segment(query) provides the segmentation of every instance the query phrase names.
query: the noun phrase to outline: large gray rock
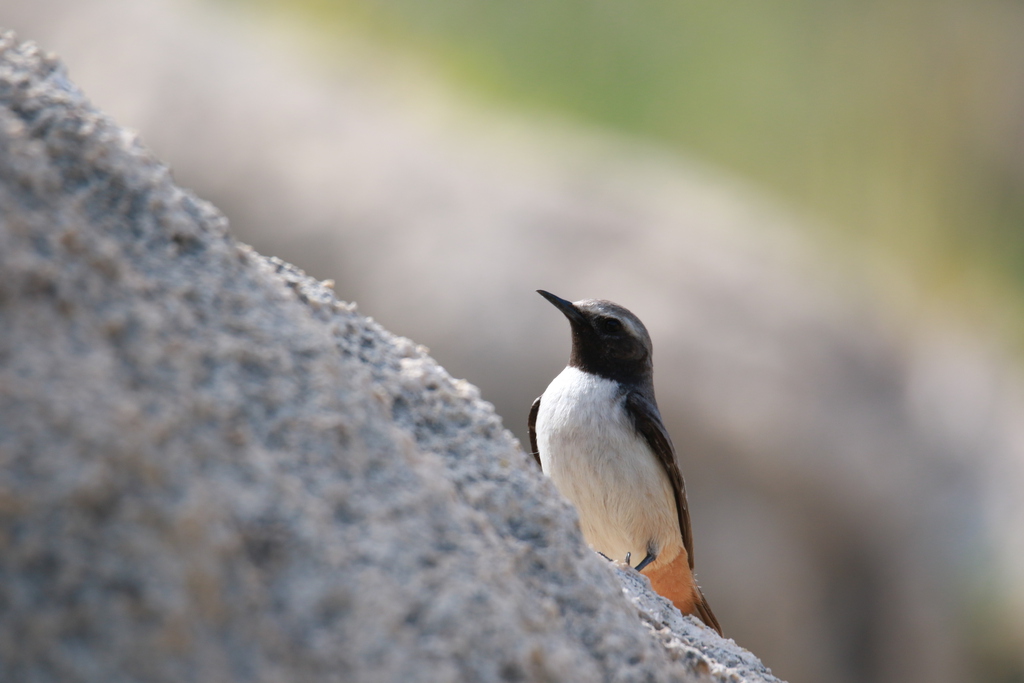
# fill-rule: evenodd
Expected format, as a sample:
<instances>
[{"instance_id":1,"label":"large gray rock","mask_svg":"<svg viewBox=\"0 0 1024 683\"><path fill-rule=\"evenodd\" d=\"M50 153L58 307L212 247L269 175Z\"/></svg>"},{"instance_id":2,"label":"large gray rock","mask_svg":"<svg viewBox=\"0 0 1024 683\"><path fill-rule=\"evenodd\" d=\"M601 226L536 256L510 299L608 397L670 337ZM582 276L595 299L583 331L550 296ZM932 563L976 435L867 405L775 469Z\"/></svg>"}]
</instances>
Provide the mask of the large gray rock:
<instances>
[{"instance_id":1,"label":"large gray rock","mask_svg":"<svg viewBox=\"0 0 1024 683\"><path fill-rule=\"evenodd\" d=\"M128 133L91 107L54 59L6 34L0 41L0 681L52 681L775 680L755 658L670 608L633 572L617 570L585 548L572 510L542 477L473 386L453 379L414 343L392 335L296 269L233 241L218 210L174 185L169 172Z\"/></svg>"}]
</instances>

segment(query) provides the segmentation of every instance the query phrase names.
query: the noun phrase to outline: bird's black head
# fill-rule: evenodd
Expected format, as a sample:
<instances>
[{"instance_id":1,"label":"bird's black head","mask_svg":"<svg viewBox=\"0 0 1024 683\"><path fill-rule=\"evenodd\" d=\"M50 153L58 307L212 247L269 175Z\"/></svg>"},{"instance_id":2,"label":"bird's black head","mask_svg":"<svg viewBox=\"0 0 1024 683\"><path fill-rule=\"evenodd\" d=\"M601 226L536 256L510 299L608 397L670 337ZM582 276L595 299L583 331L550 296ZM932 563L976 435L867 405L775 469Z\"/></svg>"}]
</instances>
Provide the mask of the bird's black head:
<instances>
[{"instance_id":1,"label":"bird's black head","mask_svg":"<svg viewBox=\"0 0 1024 683\"><path fill-rule=\"evenodd\" d=\"M543 290L536 291L564 313L570 322L572 333L572 350L569 364L584 371L624 383L639 384L650 380L652 372L652 345L649 334L642 322L628 310L614 303L604 300L584 300L572 303Z\"/></svg>"}]
</instances>

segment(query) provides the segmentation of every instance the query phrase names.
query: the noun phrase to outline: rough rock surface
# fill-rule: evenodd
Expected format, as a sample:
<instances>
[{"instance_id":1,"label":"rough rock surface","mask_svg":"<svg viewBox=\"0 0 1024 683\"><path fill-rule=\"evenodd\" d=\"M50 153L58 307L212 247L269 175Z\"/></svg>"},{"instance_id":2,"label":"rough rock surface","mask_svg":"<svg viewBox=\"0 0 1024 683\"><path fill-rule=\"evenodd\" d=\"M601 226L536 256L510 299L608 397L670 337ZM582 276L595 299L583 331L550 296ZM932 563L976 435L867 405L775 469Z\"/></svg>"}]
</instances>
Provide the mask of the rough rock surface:
<instances>
[{"instance_id":1,"label":"rough rock surface","mask_svg":"<svg viewBox=\"0 0 1024 683\"><path fill-rule=\"evenodd\" d=\"M670 609L632 573L615 570L584 547L574 517L471 384L453 379L416 344L392 335L293 267L233 241L216 209L174 185L169 172L128 133L91 107L54 59L6 34L0 45L0 681L53 681L775 680L754 657Z\"/></svg>"}]
</instances>

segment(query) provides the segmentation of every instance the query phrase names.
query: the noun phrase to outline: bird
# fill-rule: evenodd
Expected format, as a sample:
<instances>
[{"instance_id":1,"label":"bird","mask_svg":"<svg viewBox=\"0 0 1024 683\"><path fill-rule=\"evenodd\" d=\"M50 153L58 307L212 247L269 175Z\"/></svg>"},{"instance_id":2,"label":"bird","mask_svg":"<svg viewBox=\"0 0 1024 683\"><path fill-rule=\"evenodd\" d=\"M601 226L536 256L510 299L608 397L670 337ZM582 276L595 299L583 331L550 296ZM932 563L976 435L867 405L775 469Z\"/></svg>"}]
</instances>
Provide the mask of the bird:
<instances>
[{"instance_id":1,"label":"bird","mask_svg":"<svg viewBox=\"0 0 1024 683\"><path fill-rule=\"evenodd\" d=\"M608 559L626 563L649 578L654 591L670 600L684 614L692 614L721 635L722 630L694 576L693 539L683 477L677 461L675 449L661 417L654 395L652 345L649 333L639 318L622 306L606 300L591 299L571 302L540 289L536 291L562 312L571 325L572 348L568 365L532 404L528 420L530 444L534 458L559 491L577 507L584 538L592 548Z\"/></svg>"}]
</instances>

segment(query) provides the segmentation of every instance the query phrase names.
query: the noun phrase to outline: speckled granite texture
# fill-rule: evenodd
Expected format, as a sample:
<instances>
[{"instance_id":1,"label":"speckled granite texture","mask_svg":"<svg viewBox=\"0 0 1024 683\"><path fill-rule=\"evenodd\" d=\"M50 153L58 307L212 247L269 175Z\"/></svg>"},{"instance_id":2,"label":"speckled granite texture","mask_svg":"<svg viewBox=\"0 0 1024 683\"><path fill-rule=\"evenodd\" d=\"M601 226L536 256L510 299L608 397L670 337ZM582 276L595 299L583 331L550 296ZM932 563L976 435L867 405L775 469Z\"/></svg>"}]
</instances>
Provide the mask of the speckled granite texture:
<instances>
[{"instance_id":1,"label":"speckled granite texture","mask_svg":"<svg viewBox=\"0 0 1024 683\"><path fill-rule=\"evenodd\" d=\"M467 382L454 380L416 344L392 335L291 266L233 241L218 210L174 185L170 173L125 131L91 107L53 58L7 34L0 41L0 681L553 681L776 680L749 654L666 607L637 576L612 568L583 545L573 512L532 465L491 408Z\"/></svg>"}]
</instances>

